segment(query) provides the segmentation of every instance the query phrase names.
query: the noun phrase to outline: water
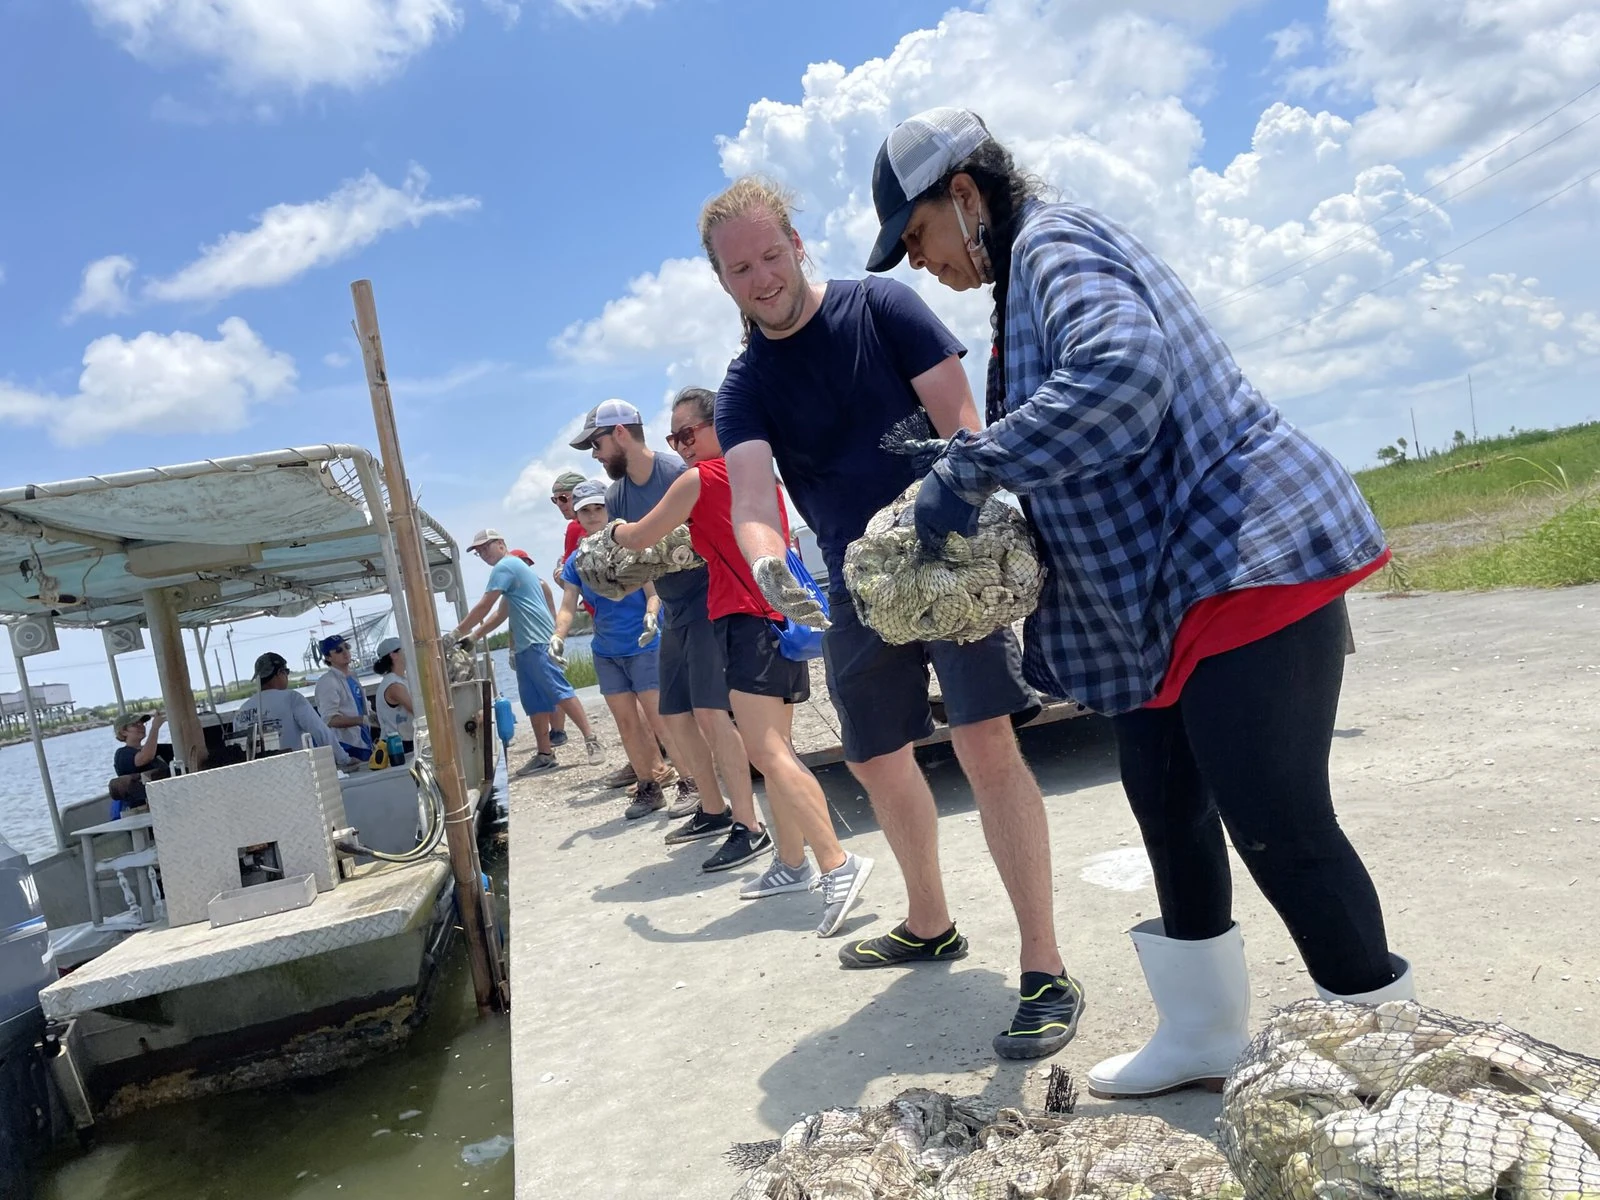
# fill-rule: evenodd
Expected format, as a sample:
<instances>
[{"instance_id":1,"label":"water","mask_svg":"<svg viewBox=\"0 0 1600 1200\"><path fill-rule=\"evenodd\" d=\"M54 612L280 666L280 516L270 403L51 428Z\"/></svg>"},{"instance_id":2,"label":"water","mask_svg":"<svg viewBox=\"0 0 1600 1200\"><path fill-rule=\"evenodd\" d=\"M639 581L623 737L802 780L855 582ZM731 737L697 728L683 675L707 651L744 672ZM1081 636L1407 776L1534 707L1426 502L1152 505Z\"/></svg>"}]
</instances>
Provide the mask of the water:
<instances>
[{"instance_id":1,"label":"water","mask_svg":"<svg viewBox=\"0 0 1600 1200\"><path fill-rule=\"evenodd\" d=\"M509 1017L477 1018L463 943L456 941L428 1019L405 1047L360 1068L285 1086L155 1109L100 1128L90 1151L63 1150L51 1161L36 1192L37 1200L384 1200L416 1196L486 1196L510 1200L514 1190L513 1153L504 1151L513 1137ZM0 833L35 860L54 851L53 834L39 784L32 745L0 748ZM48 739L45 745L58 797L65 803L103 791L116 743L102 728ZM484 862L504 895L504 859ZM503 767L496 784L504 796Z\"/></svg>"},{"instance_id":2,"label":"water","mask_svg":"<svg viewBox=\"0 0 1600 1200\"><path fill-rule=\"evenodd\" d=\"M513 1153L483 1160L513 1137L509 1016L477 1018L463 946L457 942L430 1017L405 1048L362 1067L319 1080L158 1108L99 1129L96 1143L88 1153L64 1152L52 1164L36 1193L37 1200L392 1200L402 1197L487 1196L509 1200L514 1194Z\"/></svg>"},{"instance_id":3,"label":"water","mask_svg":"<svg viewBox=\"0 0 1600 1200\"><path fill-rule=\"evenodd\" d=\"M35 861L55 852L56 846L31 741L0 748L0 835ZM109 726L46 738L44 744L57 801L65 806L73 801L103 794L113 774L113 757L117 746Z\"/></svg>"}]
</instances>

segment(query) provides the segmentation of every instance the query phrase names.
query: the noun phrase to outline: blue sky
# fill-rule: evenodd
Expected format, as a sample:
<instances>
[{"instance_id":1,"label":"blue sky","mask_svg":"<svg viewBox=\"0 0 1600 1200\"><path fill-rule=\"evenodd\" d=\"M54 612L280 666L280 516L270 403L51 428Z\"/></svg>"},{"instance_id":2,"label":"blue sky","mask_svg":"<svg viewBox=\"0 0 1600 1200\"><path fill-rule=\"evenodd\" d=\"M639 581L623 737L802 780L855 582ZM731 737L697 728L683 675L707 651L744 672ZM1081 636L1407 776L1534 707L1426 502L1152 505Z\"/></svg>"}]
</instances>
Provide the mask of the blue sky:
<instances>
[{"instance_id":1,"label":"blue sky","mask_svg":"<svg viewBox=\"0 0 1600 1200\"><path fill-rule=\"evenodd\" d=\"M1213 300L1353 230L1384 228L1386 212L1600 78L1600 41L1583 4L1513 0L1484 28L1468 29L1466 0L1334 0L1330 3L1153 0L1143 5L1003 0L961 8L902 0L775 4L706 0L147 0L0 0L0 476L5 486L320 441L374 442L367 395L350 332L349 280L374 280L411 477L426 507L461 536L492 523L547 562L561 529L542 493L556 469L582 461L559 446L562 428L603 397L625 396L656 416L671 385L712 382L731 351L732 310L697 261L696 209L736 171L752 164L793 184L804 196L800 225L827 271L846 275L860 261L865 163L892 122L933 102L971 103L1051 182L1129 222ZM1437 442L1449 437L1469 369L1481 376L1480 426L1550 424L1594 415L1592 361L1600 349L1591 253L1596 196L1590 183L1525 222L1302 333L1240 356L1271 396L1355 467L1408 426L1413 406ZM1391 240L1228 308L1218 321L1236 347L1336 306L1556 190L1595 158L1597 122L1443 212L1431 211ZM95 702L109 697L95 639L75 639L33 669ZM987 312L918 284L963 337L980 345ZM251 22L259 12L329 24L300 40ZM239 632L298 642L310 619ZM1555 133L1600 108L1594 96L1545 128ZM129 660L130 689L153 690L148 664Z\"/></svg>"}]
</instances>

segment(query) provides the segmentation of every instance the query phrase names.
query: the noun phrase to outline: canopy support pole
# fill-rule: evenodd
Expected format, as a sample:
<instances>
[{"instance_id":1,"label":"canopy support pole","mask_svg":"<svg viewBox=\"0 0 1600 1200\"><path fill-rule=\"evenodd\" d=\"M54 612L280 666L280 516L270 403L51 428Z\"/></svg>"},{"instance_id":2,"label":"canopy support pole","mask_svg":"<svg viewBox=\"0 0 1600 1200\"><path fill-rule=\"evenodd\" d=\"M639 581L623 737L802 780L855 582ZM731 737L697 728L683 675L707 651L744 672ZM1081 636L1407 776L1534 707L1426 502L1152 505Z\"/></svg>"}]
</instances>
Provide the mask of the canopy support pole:
<instances>
[{"instance_id":1,"label":"canopy support pole","mask_svg":"<svg viewBox=\"0 0 1600 1200\"><path fill-rule=\"evenodd\" d=\"M126 713L126 704L116 660L117 656L107 644L106 649L106 657L116 699L118 717Z\"/></svg>"},{"instance_id":2,"label":"canopy support pole","mask_svg":"<svg viewBox=\"0 0 1600 1200\"><path fill-rule=\"evenodd\" d=\"M168 724L173 736L174 748L183 772L195 772L203 766L205 757L204 736L196 710L176 604L166 589L154 588L143 591L147 625L151 636Z\"/></svg>"},{"instance_id":3,"label":"canopy support pole","mask_svg":"<svg viewBox=\"0 0 1600 1200\"><path fill-rule=\"evenodd\" d=\"M40 777L50 816L58 850L67 850L67 842L43 744L43 739L33 699L23 656L17 653L13 644L13 656L23 700L27 723L34 748Z\"/></svg>"}]
</instances>

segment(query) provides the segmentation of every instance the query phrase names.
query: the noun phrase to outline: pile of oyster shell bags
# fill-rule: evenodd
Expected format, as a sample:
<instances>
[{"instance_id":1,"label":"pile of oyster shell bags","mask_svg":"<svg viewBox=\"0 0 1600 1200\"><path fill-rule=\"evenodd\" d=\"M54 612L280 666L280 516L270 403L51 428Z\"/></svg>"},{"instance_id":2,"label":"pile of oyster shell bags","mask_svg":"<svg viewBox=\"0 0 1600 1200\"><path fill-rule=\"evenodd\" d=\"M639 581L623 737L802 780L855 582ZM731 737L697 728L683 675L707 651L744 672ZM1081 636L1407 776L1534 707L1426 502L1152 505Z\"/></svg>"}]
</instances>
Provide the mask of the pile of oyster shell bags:
<instances>
[{"instance_id":1,"label":"pile of oyster shell bags","mask_svg":"<svg viewBox=\"0 0 1600 1200\"><path fill-rule=\"evenodd\" d=\"M1600 1063L1537 1040L1503 1025L1471 1022L1401 1001L1370 1008L1308 1000L1278 1012L1254 1040L1226 1085L1220 1131L1228 1159L1251 1200L1571 1200L1600 1196Z\"/></svg>"},{"instance_id":2,"label":"pile of oyster shell bags","mask_svg":"<svg viewBox=\"0 0 1600 1200\"><path fill-rule=\"evenodd\" d=\"M880 1107L827 1110L799 1120L777 1141L736 1147L729 1159L752 1172L734 1194L734 1200L1205 1200L1242 1200L1244 1193L1215 1144L1148 1115L1052 1116L999 1108L977 1098L954 1098L939 1092L911 1088Z\"/></svg>"},{"instance_id":3,"label":"pile of oyster shell bags","mask_svg":"<svg viewBox=\"0 0 1600 1200\"><path fill-rule=\"evenodd\" d=\"M614 521L606 528L584 538L574 552L575 570L581 581L597 594L611 600L618 600L665 575L704 566L704 560L693 550L687 525L679 525L656 544L639 551L628 550L618 544L611 535L611 527L621 522Z\"/></svg>"},{"instance_id":4,"label":"pile of oyster shell bags","mask_svg":"<svg viewBox=\"0 0 1600 1200\"><path fill-rule=\"evenodd\" d=\"M929 554L919 543L914 527L913 507L920 480L871 518L863 535L848 546L844 560L844 580L863 622L891 645L919 641L975 642L1031 614L1037 605L1045 576L1032 537L1022 513L992 496L982 504L974 537L951 533L939 554Z\"/></svg>"}]
</instances>

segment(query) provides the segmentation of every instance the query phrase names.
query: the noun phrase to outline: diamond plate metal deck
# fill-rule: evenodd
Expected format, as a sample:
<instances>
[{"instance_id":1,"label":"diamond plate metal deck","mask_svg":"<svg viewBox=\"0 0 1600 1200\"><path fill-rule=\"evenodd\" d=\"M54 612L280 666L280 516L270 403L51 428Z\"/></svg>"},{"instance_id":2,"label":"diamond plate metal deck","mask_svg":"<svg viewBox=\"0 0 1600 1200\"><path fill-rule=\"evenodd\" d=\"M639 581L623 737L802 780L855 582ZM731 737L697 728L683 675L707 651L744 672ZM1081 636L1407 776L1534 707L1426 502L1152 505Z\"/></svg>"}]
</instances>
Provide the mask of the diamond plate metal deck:
<instances>
[{"instance_id":1,"label":"diamond plate metal deck","mask_svg":"<svg viewBox=\"0 0 1600 1200\"><path fill-rule=\"evenodd\" d=\"M232 976L399 934L427 917L449 877L448 862L442 854L422 864L374 866L319 897L308 907L217 929L204 923L152 928L137 933L41 992L41 1003L46 1016L64 1018L101 1007Z\"/></svg>"}]
</instances>

